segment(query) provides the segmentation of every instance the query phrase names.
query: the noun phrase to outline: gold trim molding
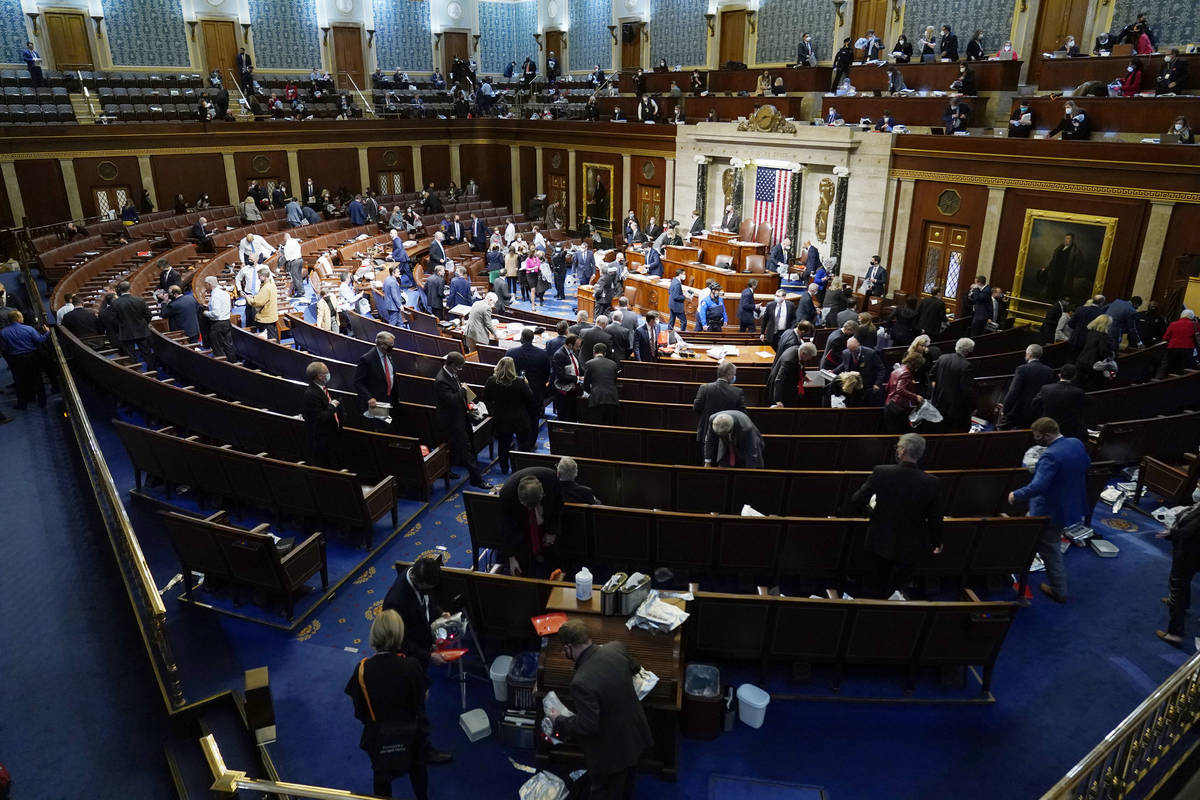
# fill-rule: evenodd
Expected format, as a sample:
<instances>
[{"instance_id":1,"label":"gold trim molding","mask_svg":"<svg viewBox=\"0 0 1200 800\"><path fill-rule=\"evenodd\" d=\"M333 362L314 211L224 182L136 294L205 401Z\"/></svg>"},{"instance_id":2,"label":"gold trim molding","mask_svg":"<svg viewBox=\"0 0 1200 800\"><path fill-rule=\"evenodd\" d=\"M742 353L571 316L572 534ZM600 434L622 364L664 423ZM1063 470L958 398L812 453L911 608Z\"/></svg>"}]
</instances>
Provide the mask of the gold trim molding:
<instances>
[{"instance_id":1,"label":"gold trim molding","mask_svg":"<svg viewBox=\"0 0 1200 800\"><path fill-rule=\"evenodd\" d=\"M1170 191L1133 187L1083 184L955 173L929 172L917 170L891 169L888 177L893 179L923 180L1011 189L1021 189L1074 194L1085 194L1163 202L1178 202L1200 204L1200 192Z\"/></svg>"}]
</instances>

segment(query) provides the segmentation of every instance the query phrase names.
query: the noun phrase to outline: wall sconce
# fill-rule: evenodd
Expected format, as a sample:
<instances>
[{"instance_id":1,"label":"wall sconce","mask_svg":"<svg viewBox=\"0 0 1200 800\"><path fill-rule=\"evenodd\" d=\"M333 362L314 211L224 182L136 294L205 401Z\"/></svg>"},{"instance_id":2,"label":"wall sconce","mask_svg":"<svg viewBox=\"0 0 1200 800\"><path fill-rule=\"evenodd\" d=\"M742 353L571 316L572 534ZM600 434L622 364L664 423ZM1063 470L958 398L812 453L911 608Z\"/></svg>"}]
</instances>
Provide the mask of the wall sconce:
<instances>
[{"instance_id":1,"label":"wall sconce","mask_svg":"<svg viewBox=\"0 0 1200 800\"><path fill-rule=\"evenodd\" d=\"M90 17L94 23L95 34L97 39L103 39L102 26L104 18L101 14L100 16L92 16Z\"/></svg>"},{"instance_id":2,"label":"wall sconce","mask_svg":"<svg viewBox=\"0 0 1200 800\"><path fill-rule=\"evenodd\" d=\"M618 44L618 39L616 33L617 25L608 25L607 27L610 33L614 45Z\"/></svg>"},{"instance_id":3,"label":"wall sconce","mask_svg":"<svg viewBox=\"0 0 1200 800\"><path fill-rule=\"evenodd\" d=\"M376 31L372 29L368 29L366 32L368 33L368 41L367 46L369 50L372 47L374 35L375 35Z\"/></svg>"},{"instance_id":4,"label":"wall sconce","mask_svg":"<svg viewBox=\"0 0 1200 800\"><path fill-rule=\"evenodd\" d=\"M537 44L538 51L541 52L543 48L542 47L542 33L533 33L532 35L535 40Z\"/></svg>"},{"instance_id":5,"label":"wall sconce","mask_svg":"<svg viewBox=\"0 0 1200 800\"><path fill-rule=\"evenodd\" d=\"M748 10L746 16L748 22L750 27L750 33L752 34L756 33L757 24L756 20L757 12L756 10Z\"/></svg>"},{"instance_id":6,"label":"wall sconce","mask_svg":"<svg viewBox=\"0 0 1200 800\"><path fill-rule=\"evenodd\" d=\"M893 22L900 22L902 5L901 0L893 0L892 4L893 18Z\"/></svg>"},{"instance_id":7,"label":"wall sconce","mask_svg":"<svg viewBox=\"0 0 1200 800\"><path fill-rule=\"evenodd\" d=\"M648 42L650 37L649 30L649 26L646 24L642 24L642 34L643 42Z\"/></svg>"},{"instance_id":8,"label":"wall sconce","mask_svg":"<svg viewBox=\"0 0 1200 800\"><path fill-rule=\"evenodd\" d=\"M198 24L198 20L188 20L187 23L189 27L190 37L191 41L195 42L196 38L196 28Z\"/></svg>"},{"instance_id":9,"label":"wall sconce","mask_svg":"<svg viewBox=\"0 0 1200 800\"><path fill-rule=\"evenodd\" d=\"M327 26L325 27L320 27L323 34L322 45L327 47L328 43L328 36L331 28Z\"/></svg>"},{"instance_id":10,"label":"wall sconce","mask_svg":"<svg viewBox=\"0 0 1200 800\"><path fill-rule=\"evenodd\" d=\"M845 24L844 19L844 8L846 0L832 0L835 12L838 19L838 25L841 26Z\"/></svg>"},{"instance_id":11,"label":"wall sconce","mask_svg":"<svg viewBox=\"0 0 1200 800\"><path fill-rule=\"evenodd\" d=\"M478 52L478 47L481 36L480 34L474 34L473 37L473 52Z\"/></svg>"},{"instance_id":12,"label":"wall sconce","mask_svg":"<svg viewBox=\"0 0 1200 800\"><path fill-rule=\"evenodd\" d=\"M32 32L34 36L39 35L39 29L37 24L37 20L40 15L39 13L30 13L32 12L26 14L31 19Z\"/></svg>"},{"instance_id":13,"label":"wall sconce","mask_svg":"<svg viewBox=\"0 0 1200 800\"><path fill-rule=\"evenodd\" d=\"M1021 0L1020 11L1022 13L1027 12L1028 9L1027 0Z\"/></svg>"},{"instance_id":14,"label":"wall sconce","mask_svg":"<svg viewBox=\"0 0 1200 800\"><path fill-rule=\"evenodd\" d=\"M243 43L248 45L248 38L251 27L251 23L240 23L243 30ZM327 36L328 28L325 29Z\"/></svg>"},{"instance_id":15,"label":"wall sconce","mask_svg":"<svg viewBox=\"0 0 1200 800\"><path fill-rule=\"evenodd\" d=\"M439 50L441 41L443 36L443 32L436 32L434 35L435 42L434 45L435 50Z\"/></svg>"},{"instance_id":16,"label":"wall sconce","mask_svg":"<svg viewBox=\"0 0 1200 800\"><path fill-rule=\"evenodd\" d=\"M711 37L715 35L715 13L705 13L704 16L707 25L708 35Z\"/></svg>"}]
</instances>

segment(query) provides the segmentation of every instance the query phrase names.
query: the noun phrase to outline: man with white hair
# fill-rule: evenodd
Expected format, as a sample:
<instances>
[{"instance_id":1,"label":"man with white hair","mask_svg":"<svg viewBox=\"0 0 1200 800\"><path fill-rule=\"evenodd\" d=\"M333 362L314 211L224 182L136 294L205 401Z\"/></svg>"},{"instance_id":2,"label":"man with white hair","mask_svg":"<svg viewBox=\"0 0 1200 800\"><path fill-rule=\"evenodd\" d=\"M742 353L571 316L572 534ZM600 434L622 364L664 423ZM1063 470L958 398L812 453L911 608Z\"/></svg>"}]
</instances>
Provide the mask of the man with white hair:
<instances>
[{"instance_id":1,"label":"man with white hair","mask_svg":"<svg viewBox=\"0 0 1200 800\"><path fill-rule=\"evenodd\" d=\"M956 341L954 353L942 355L935 363L933 374L933 388L930 400L943 416L943 429L947 432L962 432L969 429L971 413L974 409L974 380L973 367L968 359L975 346L973 339L963 337Z\"/></svg>"},{"instance_id":2,"label":"man with white hair","mask_svg":"<svg viewBox=\"0 0 1200 800\"><path fill-rule=\"evenodd\" d=\"M204 281L208 296L208 306L202 313L208 324L208 330L204 338L214 357L224 356L228 361L237 361L237 355L232 343L230 318L231 308L230 294L220 287L218 277L209 275Z\"/></svg>"},{"instance_id":3,"label":"man with white hair","mask_svg":"<svg viewBox=\"0 0 1200 800\"><path fill-rule=\"evenodd\" d=\"M303 261L300 240L293 238L290 233L285 233L285 238L279 250L279 257L282 267L287 271L291 278L291 297L304 295Z\"/></svg>"},{"instance_id":4,"label":"man with white hair","mask_svg":"<svg viewBox=\"0 0 1200 800\"><path fill-rule=\"evenodd\" d=\"M763 439L758 429L746 414L737 410L727 410L716 414L711 417L707 434L705 439L704 466L763 468Z\"/></svg>"},{"instance_id":5,"label":"man with white hair","mask_svg":"<svg viewBox=\"0 0 1200 800\"><path fill-rule=\"evenodd\" d=\"M253 233L248 233L239 241L239 255L243 264L260 264L277 251L260 235Z\"/></svg>"},{"instance_id":6,"label":"man with white hair","mask_svg":"<svg viewBox=\"0 0 1200 800\"><path fill-rule=\"evenodd\" d=\"M446 237L443 231L437 231L434 235L434 239L430 246L428 260L429 267L432 268L438 265L445 265L448 260L445 251L443 243Z\"/></svg>"},{"instance_id":7,"label":"man with white hair","mask_svg":"<svg viewBox=\"0 0 1200 800\"><path fill-rule=\"evenodd\" d=\"M247 299L247 309L253 307L254 311L255 326L259 333L265 333L270 338L278 338L277 324L278 320L278 301L277 288L269 267L265 265L257 266L258 289L254 296Z\"/></svg>"},{"instance_id":8,"label":"man with white hair","mask_svg":"<svg viewBox=\"0 0 1200 800\"><path fill-rule=\"evenodd\" d=\"M1041 361L1044 349L1038 344L1031 344L1025 349L1025 363L1017 368L1003 402L1003 412L998 428L1003 429L1026 429L1036 417L1033 410L1033 400L1038 394L1043 386L1054 383L1057 379L1055 371Z\"/></svg>"},{"instance_id":9,"label":"man with white hair","mask_svg":"<svg viewBox=\"0 0 1200 800\"><path fill-rule=\"evenodd\" d=\"M806 321L816 326L817 322L817 313L815 299L820 288L817 284L813 283L808 286L806 291L801 291L800 295L796 303L795 322Z\"/></svg>"},{"instance_id":10,"label":"man with white hair","mask_svg":"<svg viewBox=\"0 0 1200 800\"><path fill-rule=\"evenodd\" d=\"M735 213L733 205L727 205L719 227L722 231L737 233L741 221L739 216Z\"/></svg>"},{"instance_id":11,"label":"man with white hair","mask_svg":"<svg viewBox=\"0 0 1200 800\"><path fill-rule=\"evenodd\" d=\"M596 318L594 326L587 329L581 336L581 351L586 362L591 358L596 344L605 344L607 357L619 363L620 359L618 355L614 350L615 345L613 333L608 330L610 321L607 315L599 314ZM626 330L619 326L615 329L621 334Z\"/></svg>"},{"instance_id":12,"label":"man with white hair","mask_svg":"<svg viewBox=\"0 0 1200 800\"><path fill-rule=\"evenodd\" d=\"M464 337L468 351L475 351L479 344L486 344L497 335L497 325L492 316L492 311L498 300L497 295L493 292L488 292L483 299L474 302L468 315L464 329Z\"/></svg>"}]
</instances>

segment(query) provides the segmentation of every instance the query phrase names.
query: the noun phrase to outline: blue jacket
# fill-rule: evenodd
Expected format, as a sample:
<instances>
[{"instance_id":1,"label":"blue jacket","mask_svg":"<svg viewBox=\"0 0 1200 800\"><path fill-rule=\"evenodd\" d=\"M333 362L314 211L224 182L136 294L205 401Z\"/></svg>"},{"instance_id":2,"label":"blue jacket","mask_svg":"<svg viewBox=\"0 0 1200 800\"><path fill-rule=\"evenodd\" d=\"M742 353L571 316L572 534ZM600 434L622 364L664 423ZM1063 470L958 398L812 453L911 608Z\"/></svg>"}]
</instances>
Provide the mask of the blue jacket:
<instances>
[{"instance_id":1,"label":"blue jacket","mask_svg":"<svg viewBox=\"0 0 1200 800\"><path fill-rule=\"evenodd\" d=\"M389 259L396 262L408 262L407 252L403 242L403 238L399 236L392 239L392 250Z\"/></svg>"},{"instance_id":2,"label":"blue jacket","mask_svg":"<svg viewBox=\"0 0 1200 800\"><path fill-rule=\"evenodd\" d=\"M347 210L350 221L355 225L363 225L368 223L369 221L362 202L356 199L349 204Z\"/></svg>"},{"instance_id":3,"label":"blue jacket","mask_svg":"<svg viewBox=\"0 0 1200 800\"><path fill-rule=\"evenodd\" d=\"M738 309L738 317L739 323L753 324L755 311L755 302L754 293L752 289L748 287L740 293Z\"/></svg>"},{"instance_id":4,"label":"blue jacket","mask_svg":"<svg viewBox=\"0 0 1200 800\"><path fill-rule=\"evenodd\" d=\"M1062 436L1049 445L1038 460L1032 482L1012 493L1018 499L1028 499L1030 503L1030 514L1034 516L1048 516L1055 526L1064 527L1080 522L1087 513L1086 488L1086 474L1091 462L1082 442L1075 438Z\"/></svg>"},{"instance_id":5,"label":"blue jacket","mask_svg":"<svg viewBox=\"0 0 1200 800\"><path fill-rule=\"evenodd\" d=\"M189 338L194 340L199 337L199 305L190 293L184 295L163 305L160 310L160 315L168 321L170 330L176 330L183 331Z\"/></svg>"},{"instance_id":6,"label":"blue jacket","mask_svg":"<svg viewBox=\"0 0 1200 800\"><path fill-rule=\"evenodd\" d=\"M451 280L449 295L447 301L447 308L451 309L459 305L471 305L471 292L469 280L463 276L457 276Z\"/></svg>"},{"instance_id":7,"label":"blue jacket","mask_svg":"<svg viewBox=\"0 0 1200 800\"><path fill-rule=\"evenodd\" d=\"M681 314L685 314L685 306L686 296L682 284L681 278L677 277L672 279L669 289L668 308L670 312Z\"/></svg>"},{"instance_id":8,"label":"blue jacket","mask_svg":"<svg viewBox=\"0 0 1200 800\"><path fill-rule=\"evenodd\" d=\"M1129 301L1122 299L1116 299L1109 304L1106 312L1112 321L1109 330L1114 350L1118 349L1122 335L1128 333L1131 345L1141 344L1140 336L1135 323L1135 316L1136 312L1133 306Z\"/></svg>"},{"instance_id":9,"label":"blue jacket","mask_svg":"<svg viewBox=\"0 0 1200 800\"><path fill-rule=\"evenodd\" d=\"M590 248L576 254L574 262L576 273L582 283L590 280L596 268L594 252Z\"/></svg>"},{"instance_id":10,"label":"blue jacket","mask_svg":"<svg viewBox=\"0 0 1200 800\"><path fill-rule=\"evenodd\" d=\"M699 304L697 311L697 325L699 330L708 330L706 322L707 316L707 309L711 307L719 308L723 326L728 323L727 315L723 298L715 300L709 292L702 299Z\"/></svg>"},{"instance_id":11,"label":"blue jacket","mask_svg":"<svg viewBox=\"0 0 1200 800\"><path fill-rule=\"evenodd\" d=\"M657 250L650 248L647 253L646 258L646 263L648 274L652 276L661 278L663 275L663 263L660 255Z\"/></svg>"},{"instance_id":12,"label":"blue jacket","mask_svg":"<svg viewBox=\"0 0 1200 800\"><path fill-rule=\"evenodd\" d=\"M398 281L393 276L389 275L384 279L382 288L383 294L380 306L381 312L386 316L400 312L404 304L403 298Z\"/></svg>"},{"instance_id":13,"label":"blue jacket","mask_svg":"<svg viewBox=\"0 0 1200 800\"><path fill-rule=\"evenodd\" d=\"M292 227L298 227L306 224L306 220L300 205L297 201L293 200L285 206L286 217L288 224Z\"/></svg>"}]
</instances>

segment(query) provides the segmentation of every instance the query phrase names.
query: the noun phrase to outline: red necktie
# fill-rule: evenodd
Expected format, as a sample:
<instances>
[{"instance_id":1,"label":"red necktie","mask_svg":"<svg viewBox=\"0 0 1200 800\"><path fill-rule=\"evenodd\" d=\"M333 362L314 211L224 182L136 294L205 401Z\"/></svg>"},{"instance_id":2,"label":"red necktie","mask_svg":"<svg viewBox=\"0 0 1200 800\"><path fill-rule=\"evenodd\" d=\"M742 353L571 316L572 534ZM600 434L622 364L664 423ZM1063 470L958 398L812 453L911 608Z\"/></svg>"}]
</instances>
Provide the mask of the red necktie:
<instances>
[{"instance_id":1,"label":"red necktie","mask_svg":"<svg viewBox=\"0 0 1200 800\"><path fill-rule=\"evenodd\" d=\"M728 454L729 466L736 466L736 462L735 451L733 445L732 438L726 439Z\"/></svg>"},{"instance_id":2,"label":"red necktie","mask_svg":"<svg viewBox=\"0 0 1200 800\"><path fill-rule=\"evenodd\" d=\"M386 355L381 355L381 360L385 376L387 392L389 400L391 396L393 381L392 369L389 360Z\"/></svg>"},{"instance_id":3,"label":"red necktie","mask_svg":"<svg viewBox=\"0 0 1200 800\"><path fill-rule=\"evenodd\" d=\"M536 555L541 553L542 545L539 527L537 519L537 512L536 508L528 509L529 519L529 535L532 553Z\"/></svg>"},{"instance_id":4,"label":"red necktie","mask_svg":"<svg viewBox=\"0 0 1200 800\"><path fill-rule=\"evenodd\" d=\"M340 418L339 413L335 407L333 411L333 416L336 423L340 426ZM327 388L323 386L323 390L327 401L332 406L331 398Z\"/></svg>"}]
</instances>

